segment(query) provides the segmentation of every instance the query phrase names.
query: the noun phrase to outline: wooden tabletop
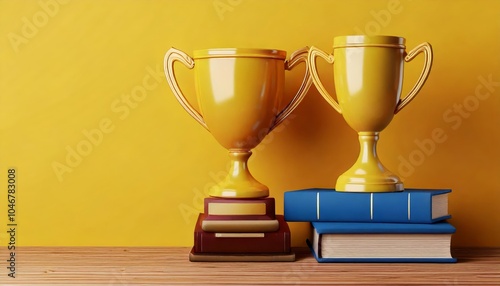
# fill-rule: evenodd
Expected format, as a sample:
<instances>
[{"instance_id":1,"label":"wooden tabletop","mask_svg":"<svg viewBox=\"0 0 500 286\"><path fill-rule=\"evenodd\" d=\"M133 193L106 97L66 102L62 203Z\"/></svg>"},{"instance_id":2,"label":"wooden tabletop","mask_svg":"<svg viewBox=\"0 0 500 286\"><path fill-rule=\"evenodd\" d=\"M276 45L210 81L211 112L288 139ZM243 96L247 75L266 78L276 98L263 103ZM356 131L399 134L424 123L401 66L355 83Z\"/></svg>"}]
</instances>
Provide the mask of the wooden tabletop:
<instances>
[{"instance_id":1,"label":"wooden tabletop","mask_svg":"<svg viewBox=\"0 0 500 286\"><path fill-rule=\"evenodd\" d=\"M458 263L451 264L413 263L342 263L318 264L307 249L295 249L297 260L293 262L220 262L216 263L200 262L189 262L188 255L190 249L173 247L30 247L16 248L16 278L7 277L9 270L5 267L9 254L5 246L0 251L0 285L31 285L35 284L68 285L184 285L367 285L394 285L398 284L425 285L500 285L500 248L490 249L481 248L453 249L454 257L458 257Z\"/></svg>"}]
</instances>

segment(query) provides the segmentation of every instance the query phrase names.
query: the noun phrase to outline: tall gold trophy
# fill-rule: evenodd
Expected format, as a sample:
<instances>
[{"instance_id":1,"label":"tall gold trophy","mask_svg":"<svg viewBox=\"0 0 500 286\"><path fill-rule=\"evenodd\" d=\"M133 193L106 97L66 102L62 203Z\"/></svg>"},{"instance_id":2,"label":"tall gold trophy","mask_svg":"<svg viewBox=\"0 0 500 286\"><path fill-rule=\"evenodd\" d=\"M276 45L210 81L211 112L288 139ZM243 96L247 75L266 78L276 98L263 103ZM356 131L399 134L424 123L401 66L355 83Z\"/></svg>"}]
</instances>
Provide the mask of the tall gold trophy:
<instances>
[{"instance_id":1,"label":"tall gold trophy","mask_svg":"<svg viewBox=\"0 0 500 286\"><path fill-rule=\"evenodd\" d=\"M355 192L387 192L402 191L404 187L399 177L387 170L379 160L376 149L379 134L390 122L395 114L405 107L418 93L428 77L432 63L432 49L429 43L422 43L407 54L405 50L405 38L390 36L367 36L357 35L334 37L333 55L328 54L315 47L310 48L308 63L313 81L319 92L330 105L343 116L349 126L358 132L360 145L359 157L353 166L338 178L336 185L336 191ZM410 61L423 51L425 57L423 69L417 82L406 97L400 99L403 77L403 64ZM334 66L334 82L338 102L329 94L320 81L316 67L315 59L319 56Z\"/></svg>"},{"instance_id":2,"label":"tall gold trophy","mask_svg":"<svg viewBox=\"0 0 500 286\"><path fill-rule=\"evenodd\" d=\"M195 245L190 255L190 261L293 261L295 256L290 252L290 234L288 226L281 216L274 214L274 199L269 197L269 188L256 180L249 171L247 163L253 149L261 142L263 138L289 116L299 104L312 84L307 65L302 83L298 91L287 105L284 101L285 70L290 70L299 63L307 61L308 47L295 52L286 61L286 52L281 50L232 48L195 50L192 58L182 51L172 48L165 55L164 68L168 83L175 96L185 110L197 121L209 131L222 146L228 150L231 162L227 177L209 190L210 198L205 198L205 212L199 216L195 231ZM177 60L190 69L194 69L196 93L199 106L199 112L186 100L179 87L174 74L174 64Z\"/></svg>"}]
</instances>

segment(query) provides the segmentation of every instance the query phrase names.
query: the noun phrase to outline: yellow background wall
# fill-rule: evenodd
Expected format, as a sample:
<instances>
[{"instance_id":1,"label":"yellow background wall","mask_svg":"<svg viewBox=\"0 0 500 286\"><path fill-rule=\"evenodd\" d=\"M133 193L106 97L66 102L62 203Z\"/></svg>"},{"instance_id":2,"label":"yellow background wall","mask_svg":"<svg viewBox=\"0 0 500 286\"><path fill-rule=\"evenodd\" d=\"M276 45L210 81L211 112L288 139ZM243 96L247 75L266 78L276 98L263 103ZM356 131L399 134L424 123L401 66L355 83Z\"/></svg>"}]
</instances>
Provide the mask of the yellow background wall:
<instances>
[{"instance_id":1,"label":"yellow background wall","mask_svg":"<svg viewBox=\"0 0 500 286\"><path fill-rule=\"evenodd\" d=\"M17 168L17 201L18 245L67 246L191 246L194 223L207 189L225 173L228 160L226 151L180 107L171 92L163 74L163 56L172 45L192 55L192 50L219 47L278 48L290 52L310 44L331 52L333 36L362 33L404 36L409 49L426 40L433 45L435 60L429 79L416 99L398 115L381 135L379 154L385 165L402 176L407 187L426 188L451 188L450 209L457 232L453 239L454 246L500 246L500 151L500 60L500 1L413 1L405 0L343 1L171 0L70 0L0 0L0 187L0 241L7 239L7 169ZM357 135L312 87L304 101L288 120L269 135L255 151L249 167L256 178L268 185L277 202L277 213L283 213L283 191L311 187L333 187L337 177L353 163L358 153ZM423 60L420 56L405 66L404 92L408 92L421 70ZM176 64L179 82L185 93L194 101L193 72ZM308 223L292 223L293 245L303 245L308 233ZM286 93L291 95L299 85L304 67L286 74ZM320 62L319 69L327 88L333 91L332 68ZM433 132L442 133L434 139Z\"/></svg>"}]
</instances>

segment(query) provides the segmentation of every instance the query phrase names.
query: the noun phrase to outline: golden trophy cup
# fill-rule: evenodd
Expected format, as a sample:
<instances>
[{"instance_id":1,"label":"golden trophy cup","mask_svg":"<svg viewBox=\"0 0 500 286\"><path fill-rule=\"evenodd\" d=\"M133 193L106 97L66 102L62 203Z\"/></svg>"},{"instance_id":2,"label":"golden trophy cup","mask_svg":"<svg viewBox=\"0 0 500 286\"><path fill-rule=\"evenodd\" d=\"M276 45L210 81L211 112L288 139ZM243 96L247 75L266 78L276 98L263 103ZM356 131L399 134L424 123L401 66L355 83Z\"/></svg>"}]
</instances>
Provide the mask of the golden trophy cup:
<instances>
[{"instance_id":1,"label":"golden trophy cup","mask_svg":"<svg viewBox=\"0 0 500 286\"><path fill-rule=\"evenodd\" d=\"M209 131L222 146L228 150L231 162L230 169L226 178L209 190L210 197L231 198L263 198L269 195L268 187L257 181L250 173L247 164L252 149L256 147L266 135L287 118L295 109L304 97L312 83L307 66L302 84L296 94L283 110L279 108L283 106L284 94L285 71L293 68L297 63L306 62L309 48L304 48L293 53L288 61L285 51L269 49L254 49L228 48L197 50L193 52L192 58L185 53L172 47L166 53L164 63L165 74L169 85L175 96L185 110L197 121ZM177 60L190 69L194 68L196 93L199 106L199 112L186 100L179 87L174 74L174 64Z\"/></svg>"},{"instance_id":2,"label":"golden trophy cup","mask_svg":"<svg viewBox=\"0 0 500 286\"><path fill-rule=\"evenodd\" d=\"M391 121L394 115L406 106L418 93L428 77L432 63L432 49L430 43L421 43L407 54L405 50L405 39L401 37L387 36L371 36L355 35L335 37L333 45L333 55L328 54L315 47L310 48L308 59L308 64L312 79L319 92L330 105L343 116L349 126L358 132L360 147L359 157L353 166L338 178L336 185L336 191L357 192L387 192L402 191L404 187L399 177L387 170L379 160L376 149L379 134ZM406 97L400 99L403 77L403 64L410 61L423 51L425 57L423 69L418 80ZM334 82L338 102L326 91L319 78L315 61L317 56L321 57L334 66Z\"/></svg>"}]
</instances>

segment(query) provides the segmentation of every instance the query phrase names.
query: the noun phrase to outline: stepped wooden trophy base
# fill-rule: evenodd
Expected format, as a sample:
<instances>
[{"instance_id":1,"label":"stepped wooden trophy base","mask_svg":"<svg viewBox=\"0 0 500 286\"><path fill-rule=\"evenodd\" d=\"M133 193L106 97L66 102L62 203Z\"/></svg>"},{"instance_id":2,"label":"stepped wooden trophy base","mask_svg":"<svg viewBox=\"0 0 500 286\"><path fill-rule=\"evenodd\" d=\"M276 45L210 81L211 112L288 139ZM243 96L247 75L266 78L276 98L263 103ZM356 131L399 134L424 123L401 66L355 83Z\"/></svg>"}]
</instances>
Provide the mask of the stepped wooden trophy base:
<instances>
[{"instance_id":1,"label":"stepped wooden trophy base","mask_svg":"<svg viewBox=\"0 0 500 286\"><path fill-rule=\"evenodd\" d=\"M287 223L282 215L275 215L275 203L274 198L238 199L232 199L210 197L205 199L205 212L200 214L194 230L194 245L189 255L189 260L193 262L231 262L240 261L252 262L257 261L278 262L295 261L295 255L291 250L291 234Z\"/></svg>"}]
</instances>

